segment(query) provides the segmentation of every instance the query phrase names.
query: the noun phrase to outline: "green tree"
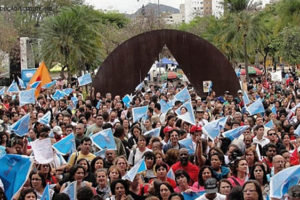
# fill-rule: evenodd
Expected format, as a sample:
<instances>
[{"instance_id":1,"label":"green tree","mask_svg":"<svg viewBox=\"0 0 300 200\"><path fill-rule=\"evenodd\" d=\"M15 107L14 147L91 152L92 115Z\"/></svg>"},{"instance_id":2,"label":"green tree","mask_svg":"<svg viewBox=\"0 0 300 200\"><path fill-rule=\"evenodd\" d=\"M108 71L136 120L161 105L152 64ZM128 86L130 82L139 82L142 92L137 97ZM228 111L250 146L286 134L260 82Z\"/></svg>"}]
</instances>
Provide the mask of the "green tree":
<instances>
[{"instance_id":1,"label":"green tree","mask_svg":"<svg viewBox=\"0 0 300 200\"><path fill-rule=\"evenodd\" d=\"M292 65L300 64L300 53L299 55L300 49L300 27L294 27L292 28L284 28L282 32L280 33L279 38L280 43L279 44L279 53L285 61Z\"/></svg>"},{"instance_id":2,"label":"green tree","mask_svg":"<svg viewBox=\"0 0 300 200\"><path fill-rule=\"evenodd\" d=\"M256 15L247 11L243 11L238 13L231 13L225 16L222 20L222 29L216 37L216 41L220 44L224 43L224 45L231 47L231 51L234 51L233 56L237 56L241 55L241 49L242 51L243 57L245 65L246 77L249 81L248 66L249 56L251 53L255 53L255 48L252 47L257 47L259 42L265 37L264 33L265 29L262 23L258 19Z\"/></svg>"},{"instance_id":3,"label":"green tree","mask_svg":"<svg viewBox=\"0 0 300 200\"><path fill-rule=\"evenodd\" d=\"M42 54L45 61L49 67L53 67L55 63L61 63L63 67L62 74L66 69L70 73L75 73L81 70L85 70L88 68L92 68L100 64L100 52L101 45L100 36L98 28L101 22L97 16L98 12L87 6L77 6L75 7L63 9L57 16L51 17L45 20L40 30L40 35L43 40L42 47Z\"/></svg>"}]
</instances>

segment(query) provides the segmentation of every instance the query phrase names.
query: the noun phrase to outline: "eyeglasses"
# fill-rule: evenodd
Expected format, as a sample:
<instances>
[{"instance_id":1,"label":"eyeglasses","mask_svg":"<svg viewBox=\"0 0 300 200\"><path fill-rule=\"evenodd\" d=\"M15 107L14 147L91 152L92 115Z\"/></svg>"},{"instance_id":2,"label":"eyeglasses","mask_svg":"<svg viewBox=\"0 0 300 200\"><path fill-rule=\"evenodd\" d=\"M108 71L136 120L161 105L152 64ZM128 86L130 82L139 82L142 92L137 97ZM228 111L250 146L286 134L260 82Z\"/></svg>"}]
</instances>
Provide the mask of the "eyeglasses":
<instances>
[{"instance_id":1,"label":"eyeglasses","mask_svg":"<svg viewBox=\"0 0 300 200\"><path fill-rule=\"evenodd\" d=\"M269 136L273 136L274 135L275 137L276 133L271 133L267 135Z\"/></svg>"}]
</instances>

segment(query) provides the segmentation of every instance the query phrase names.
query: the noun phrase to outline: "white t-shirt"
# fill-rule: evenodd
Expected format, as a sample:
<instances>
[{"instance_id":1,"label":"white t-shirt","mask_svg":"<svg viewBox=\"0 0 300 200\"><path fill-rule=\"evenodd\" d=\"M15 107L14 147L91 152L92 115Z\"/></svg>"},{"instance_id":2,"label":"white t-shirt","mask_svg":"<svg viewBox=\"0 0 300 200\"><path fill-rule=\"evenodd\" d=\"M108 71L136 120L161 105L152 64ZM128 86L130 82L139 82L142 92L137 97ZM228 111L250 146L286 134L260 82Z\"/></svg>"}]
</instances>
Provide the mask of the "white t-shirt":
<instances>
[{"instance_id":1,"label":"white t-shirt","mask_svg":"<svg viewBox=\"0 0 300 200\"><path fill-rule=\"evenodd\" d=\"M218 195L213 199L216 200L226 200L226 196L219 193L215 193ZM206 198L205 194L202 195L195 200L210 200Z\"/></svg>"},{"instance_id":2,"label":"white t-shirt","mask_svg":"<svg viewBox=\"0 0 300 200\"><path fill-rule=\"evenodd\" d=\"M135 155L134 154L134 150L131 150L130 154L128 158L128 162L130 165L134 165L139 162L142 158L145 152L149 151L153 151L152 150L146 147L145 151L141 152L138 147L137 149L136 147L136 151ZM133 161L133 156L136 156L134 158L134 164Z\"/></svg>"}]
</instances>

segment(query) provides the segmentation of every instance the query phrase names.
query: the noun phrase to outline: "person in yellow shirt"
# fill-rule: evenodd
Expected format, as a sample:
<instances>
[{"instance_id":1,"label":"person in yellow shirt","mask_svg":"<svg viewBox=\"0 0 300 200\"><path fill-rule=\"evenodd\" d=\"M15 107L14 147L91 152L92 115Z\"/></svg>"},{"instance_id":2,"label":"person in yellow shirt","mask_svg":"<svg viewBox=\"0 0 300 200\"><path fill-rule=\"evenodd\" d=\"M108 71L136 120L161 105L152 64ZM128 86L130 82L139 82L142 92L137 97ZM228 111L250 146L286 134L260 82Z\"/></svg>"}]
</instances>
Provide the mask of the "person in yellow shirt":
<instances>
[{"instance_id":1,"label":"person in yellow shirt","mask_svg":"<svg viewBox=\"0 0 300 200\"><path fill-rule=\"evenodd\" d=\"M79 152L73 152L71 156L68 163L68 168L70 169L76 162L78 160L82 158L84 158L88 160L88 161L92 161L96 156L90 152L90 150L92 143L91 139L88 137L84 137L81 141L80 145L81 149Z\"/></svg>"}]
</instances>

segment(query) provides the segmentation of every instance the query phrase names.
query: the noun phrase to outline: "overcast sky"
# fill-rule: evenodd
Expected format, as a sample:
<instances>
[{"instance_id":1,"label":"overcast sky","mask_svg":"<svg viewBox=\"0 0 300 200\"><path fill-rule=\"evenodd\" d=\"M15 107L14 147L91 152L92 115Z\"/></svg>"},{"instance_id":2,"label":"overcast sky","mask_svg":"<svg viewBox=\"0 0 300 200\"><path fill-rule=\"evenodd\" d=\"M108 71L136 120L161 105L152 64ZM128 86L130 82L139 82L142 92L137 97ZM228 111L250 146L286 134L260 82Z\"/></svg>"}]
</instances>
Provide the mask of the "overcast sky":
<instances>
[{"instance_id":1,"label":"overcast sky","mask_svg":"<svg viewBox=\"0 0 300 200\"><path fill-rule=\"evenodd\" d=\"M85 0L86 4L93 5L96 9L109 10L119 10L119 12L130 14L134 13L137 10L142 7L143 3L145 5L149 3L158 3L158 0ZM161 4L168 5L179 9L179 5L185 1L183 0L159 0L160 5Z\"/></svg>"}]
</instances>

